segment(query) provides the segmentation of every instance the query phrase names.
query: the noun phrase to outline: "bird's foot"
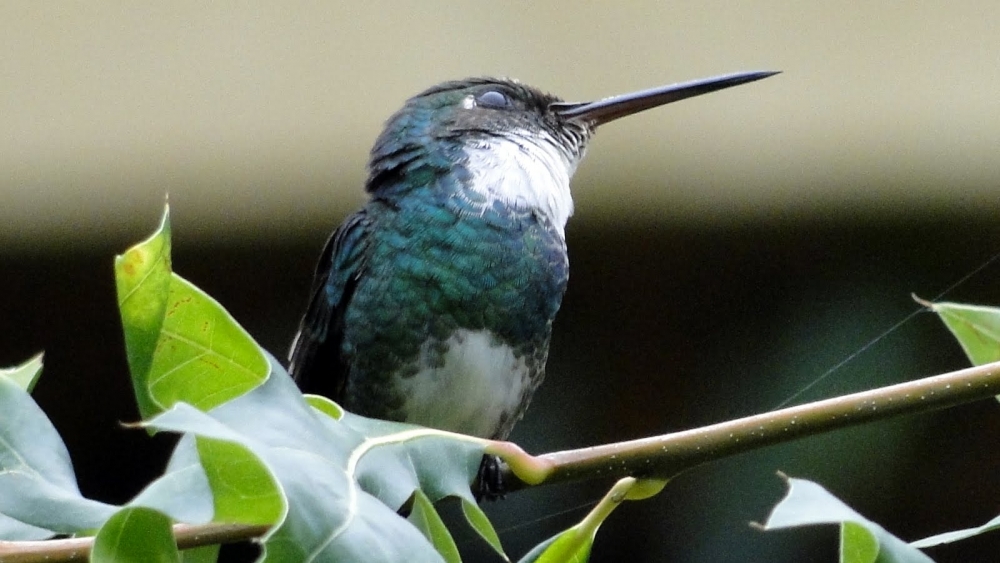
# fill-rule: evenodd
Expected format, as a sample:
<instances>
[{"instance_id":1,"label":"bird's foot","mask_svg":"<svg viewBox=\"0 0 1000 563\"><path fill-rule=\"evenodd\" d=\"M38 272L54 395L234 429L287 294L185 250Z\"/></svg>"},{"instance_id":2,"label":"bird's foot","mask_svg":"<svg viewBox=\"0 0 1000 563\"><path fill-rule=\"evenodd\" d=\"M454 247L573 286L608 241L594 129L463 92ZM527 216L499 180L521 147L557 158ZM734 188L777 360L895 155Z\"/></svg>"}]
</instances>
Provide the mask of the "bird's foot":
<instances>
[{"instance_id":1,"label":"bird's foot","mask_svg":"<svg viewBox=\"0 0 1000 563\"><path fill-rule=\"evenodd\" d=\"M503 468L505 464L499 457L489 454L485 454L482 459L473 488L473 493L478 503L484 500L493 501L504 498L506 490L503 480Z\"/></svg>"}]
</instances>

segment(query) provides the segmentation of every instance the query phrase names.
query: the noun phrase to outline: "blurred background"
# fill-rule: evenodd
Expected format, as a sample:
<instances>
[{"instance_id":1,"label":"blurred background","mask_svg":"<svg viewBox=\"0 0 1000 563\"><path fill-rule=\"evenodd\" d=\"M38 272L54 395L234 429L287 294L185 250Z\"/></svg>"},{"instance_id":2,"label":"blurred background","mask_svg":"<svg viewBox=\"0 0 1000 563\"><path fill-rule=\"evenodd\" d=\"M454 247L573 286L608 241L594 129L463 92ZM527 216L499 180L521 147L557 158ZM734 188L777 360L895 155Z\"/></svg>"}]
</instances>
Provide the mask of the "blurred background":
<instances>
[{"instance_id":1,"label":"blurred background","mask_svg":"<svg viewBox=\"0 0 1000 563\"><path fill-rule=\"evenodd\" d=\"M573 183L577 211L567 228L572 277L555 330L547 380L512 439L534 454L679 430L769 410L847 358L851 358L795 401L803 402L965 367L964 355L932 314L917 314L857 355L861 348L918 309L911 296L1000 305L1000 260L952 287L1000 251L1000 102L1000 3L925 4L652 2L610 4L548 1L475 3L374 1L363 3L158 4L6 2L0 10L0 366L19 363L44 348L47 369L34 395L65 437L86 496L124 502L162 469L171 441L117 425L137 418L127 376L112 276L112 257L155 229L167 193L172 207L175 270L212 294L268 349L283 358L305 303L313 265L329 232L362 201L367 153L383 122L406 98L439 81L473 75L512 76L572 100L587 100L647 87L740 70L782 69L778 77L644 113L601 129ZM704 466L678 477L658 498L621 507L598 534L593 561L835 561L834 528L763 534L751 528L785 492L775 471L815 480L905 540L983 523L1000 507L1000 405L984 402L793 442ZM487 507L512 557L580 518L610 483L596 482L524 491ZM996 534L929 552L938 561L992 560L1000 546ZM460 541L470 560L494 560L469 536Z\"/></svg>"}]
</instances>

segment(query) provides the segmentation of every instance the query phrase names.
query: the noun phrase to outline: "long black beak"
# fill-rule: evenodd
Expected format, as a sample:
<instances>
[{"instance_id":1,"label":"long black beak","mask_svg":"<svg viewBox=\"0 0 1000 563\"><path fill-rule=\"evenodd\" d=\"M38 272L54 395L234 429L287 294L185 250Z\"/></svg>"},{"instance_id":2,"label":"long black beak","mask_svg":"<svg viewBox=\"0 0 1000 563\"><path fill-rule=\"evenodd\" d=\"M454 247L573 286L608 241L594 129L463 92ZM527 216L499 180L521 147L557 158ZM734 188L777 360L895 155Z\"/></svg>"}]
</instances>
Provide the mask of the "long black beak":
<instances>
[{"instance_id":1,"label":"long black beak","mask_svg":"<svg viewBox=\"0 0 1000 563\"><path fill-rule=\"evenodd\" d=\"M736 73L658 87L608 98L599 101L574 103L560 102L550 104L550 109L565 118L588 122L596 126L649 109L673 102L770 77L781 72L771 71L754 71Z\"/></svg>"}]
</instances>

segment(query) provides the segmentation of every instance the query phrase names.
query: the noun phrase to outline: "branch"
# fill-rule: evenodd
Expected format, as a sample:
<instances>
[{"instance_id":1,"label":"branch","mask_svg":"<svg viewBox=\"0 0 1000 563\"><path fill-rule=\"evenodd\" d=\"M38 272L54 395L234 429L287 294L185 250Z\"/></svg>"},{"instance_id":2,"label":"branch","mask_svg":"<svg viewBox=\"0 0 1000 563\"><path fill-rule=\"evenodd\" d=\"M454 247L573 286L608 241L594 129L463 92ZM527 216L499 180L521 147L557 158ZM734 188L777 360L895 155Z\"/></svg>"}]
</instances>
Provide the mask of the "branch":
<instances>
[{"instance_id":1,"label":"branch","mask_svg":"<svg viewBox=\"0 0 1000 563\"><path fill-rule=\"evenodd\" d=\"M533 456L529 455L512 443L496 442L487 447L489 452L501 455L508 464L503 475L507 490L514 491L530 486L596 478L635 476L666 479L701 464L778 443L902 415L931 411L1000 395L1000 361L914 381L806 404L694 429L648 438ZM71 538L45 541L0 542L0 560L6 563L32 563L87 560L94 538ZM179 548L184 549L256 538L264 534L269 527L225 524L188 525L179 523L172 528Z\"/></svg>"},{"instance_id":2,"label":"branch","mask_svg":"<svg viewBox=\"0 0 1000 563\"><path fill-rule=\"evenodd\" d=\"M4 563L34 563L87 561L94 542L94 537L82 537L53 540L31 541L0 541L0 560ZM175 524L172 528L179 550L251 539L263 535L270 526L256 526L212 523L201 525Z\"/></svg>"},{"instance_id":3,"label":"branch","mask_svg":"<svg viewBox=\"0 0 1000 563\"><path fill-rule=\"evenodd\" d=\"M641 476L666 479L703 463L783 442L897 416L926 412L1000 395L1000 361L945 374L783 409L694 429L652 437L573 450L530 456L512 444L499 444L491 449L508 463L503 476L507 490L514 491L530 485L549 484L593 478L619 478L625 476Z\"/></svg>"}]
</instances>

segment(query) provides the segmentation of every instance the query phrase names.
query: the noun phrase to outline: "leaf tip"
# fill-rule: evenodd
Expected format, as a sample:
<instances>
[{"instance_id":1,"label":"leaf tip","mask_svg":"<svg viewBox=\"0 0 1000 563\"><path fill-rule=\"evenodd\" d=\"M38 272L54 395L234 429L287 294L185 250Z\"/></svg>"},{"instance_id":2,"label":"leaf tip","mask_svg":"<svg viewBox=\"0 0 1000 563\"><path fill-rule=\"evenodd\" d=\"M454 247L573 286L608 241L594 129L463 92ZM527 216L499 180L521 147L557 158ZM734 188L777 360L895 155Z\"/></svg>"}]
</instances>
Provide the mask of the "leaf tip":
<instances>
[{"instance_id":1,"label":"leaf tip","mask_svg":"<svg viewBox=\"0 0 1000 563\"><path fill-rule=\"evenodd\" d=\"M914 301L930 310L935 310L935 305L933 302L925 300L921 298L914 293L911 293L911 297Z\"/></svg>"},{"instance_id":2,"label":"leaf tip","mask_svg":"<svg viewBox=\"0 0 1000 563\"><path fill-rule=\"evenodd\" d=\"M625 494L625 499L633 501L638 500L645 500L659 494L664 488L669 481L666 479L660 479L644 478L635 480Z\"/></svg>"},{"instance_id":3,"label":"leaf tip","mask_svg":"<svg viewBox=\"0 0 1000 563\"><path fill-rule=\"evenodd\" d=\"M43 368L43 352L39 352L29 359L21 364L17 366L9 368L0 368L0 375L7 378L12 381L19 387L26 392L31 393L41 375Z\"/></svg>"},{"instance_id":4,"label":"leaf tip","mask_svg":"<svg viewBox=\"0 0 1000 563\"><path fill-rule=\"evenodd\" d=\"M344 410L338 404L326 397L317 395L308 394L304 394L305 401L314 409L326 415L335 420L341 420L344 415Z\"/></svg>"}]
</instances>

